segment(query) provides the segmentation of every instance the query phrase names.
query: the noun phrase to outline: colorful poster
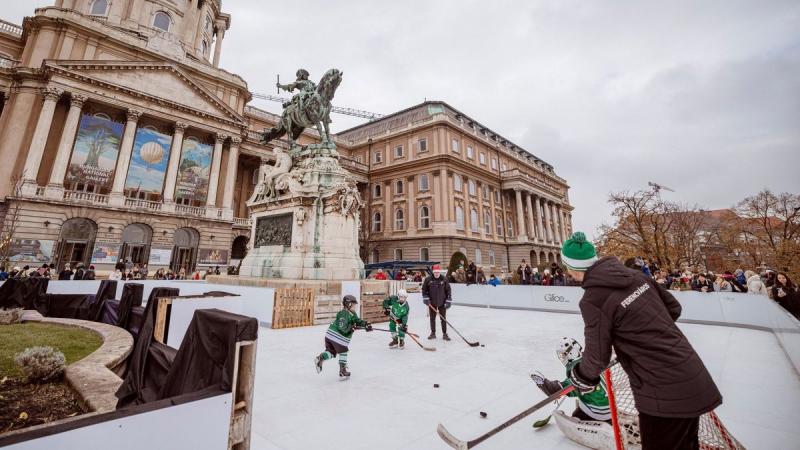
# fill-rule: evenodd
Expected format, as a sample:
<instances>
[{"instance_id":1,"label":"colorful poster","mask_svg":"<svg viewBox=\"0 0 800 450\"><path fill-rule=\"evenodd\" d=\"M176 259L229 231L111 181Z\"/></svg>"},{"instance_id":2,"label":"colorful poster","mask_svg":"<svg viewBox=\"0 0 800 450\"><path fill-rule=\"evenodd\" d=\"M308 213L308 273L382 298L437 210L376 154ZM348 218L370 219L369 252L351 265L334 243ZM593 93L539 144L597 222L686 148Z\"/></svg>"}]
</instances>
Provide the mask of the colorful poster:
<instances>
[{"instance_id":1,"label":"colorful poster","mask_svg":"<svg viewBox=\"0 0 800 450\"><path fill-rule=\"evenodd\" d=\"M54 240L44 240L26 239L22 239L14 239L10 245L8 254L9 260L13 262L36 263L40 264L52 262Z\"/></svg>"},{"instance_id":2,"label":"colorful poster","mask_svg":"<svg viewBox=\"0 0 800 450\"><path fill-rule=\"evenodd\" d=\"M210 169L213 151L213 146L201 142L193 137L189 137L184 140L181 159L179 167L179 175L176 192L176 198L180 199L183 198L202 203L206 201L208 189Z\"/></svg>"},{"instance_id":3,"label":"colorful poster","mask_svg":"<svg viewBox=\"0 0 800 450\"><path fill-rule=\"evenodd\" d=\"M85 115L81 118L67 174L67 182L87 183L109 188L113 183L114 171L125 124L114 122L104 115Z\"/></svg>"},{"instance_id":4,"label":"colorful poster","mask_svg":"<svg viewBox=\"0 0 800 450\"><path fill-rule=\"evenodd\" d=\"M172 249L170 248L151 248L150 253L148 264L151 265L162 265L164 266L169 265L171 257Z\"/></svg>"},{"instance_id":5,"label":"colorful poster","mask_svg":"<svg viewBox=\"0 0 800 450\"><path fill-rule=\"evenodd\" d=\"M228 261L228 250L226 249L223 250L217 249L200 248L198 254L198 264L202 265L223 266L227 265Z\"/></svg>"},{"instance_id":6,"label":"colorful poster","mask_svg":"<svg viewBox=\"0 0 800 450\"><path fill-rule=\"evenodd\" d=\"M122 245L118 242L105 242L99 241L95 243L92 254L91 263L94 264L114 264L118 261L120 246Z\"/></svg>"},{"instance_id":7,"label":"colorful poster","mask_svg":"<svg viewBox=\"0 0 800 450\"><path fill-rule=\"evenodd\" d=\"M163 188L170 152L172 136L160 132L150 127L137 129L128 173L126 178L125 189L129 196L139 198L138 194L142 192L149 194L161 195Z\"/></svg>"}]
</instances>

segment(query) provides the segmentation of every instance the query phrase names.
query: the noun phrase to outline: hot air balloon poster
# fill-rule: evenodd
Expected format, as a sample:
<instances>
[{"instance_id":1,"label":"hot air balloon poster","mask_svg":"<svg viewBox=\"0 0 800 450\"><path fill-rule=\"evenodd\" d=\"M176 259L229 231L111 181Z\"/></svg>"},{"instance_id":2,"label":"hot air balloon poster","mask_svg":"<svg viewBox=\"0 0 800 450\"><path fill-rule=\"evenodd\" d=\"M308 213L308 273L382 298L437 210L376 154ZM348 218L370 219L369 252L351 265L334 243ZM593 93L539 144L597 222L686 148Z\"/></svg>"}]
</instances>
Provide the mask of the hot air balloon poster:
<instances>
[{"instance_id":1,"label":"hot air balloon poster","mask_svg":"<svg viewBox=\"0 0 800 450\"><path fill-rule=\"evenodd\" d=\"M154 128L148 126L137 130L130 164L124 188L130 197L143 198L139 195L143 193L153 200L160 200L169 159L172 136L160 132Z\"/></svg>"}]
</instances>

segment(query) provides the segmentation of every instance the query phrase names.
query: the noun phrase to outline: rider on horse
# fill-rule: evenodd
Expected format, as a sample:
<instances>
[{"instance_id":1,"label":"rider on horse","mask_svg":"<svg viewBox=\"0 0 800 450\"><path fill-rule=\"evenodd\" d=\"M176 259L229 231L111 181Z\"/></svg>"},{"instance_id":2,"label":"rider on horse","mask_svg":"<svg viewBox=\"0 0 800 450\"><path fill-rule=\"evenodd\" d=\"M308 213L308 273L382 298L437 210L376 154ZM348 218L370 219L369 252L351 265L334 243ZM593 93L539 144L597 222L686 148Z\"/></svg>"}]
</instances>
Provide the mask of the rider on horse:
<instances>
[{"instance_id":1,"label":"rider on horse","mask_svg":"<svg viewBox=\"0 0 800 450\"><path fill-rule=\"evenodd\" d=\"M310 73L306 70L301 68L296 73L297 80L295 82L285 85L277 83L277 88L290 92L296 89L300 89L300 92L294 95L290 101L283 103L283 107L287 108L290 104L294 104L299 110L303 110L303 103L306 97L317 88L316 84L308 79Z\"/></svg>"}]
</instances>

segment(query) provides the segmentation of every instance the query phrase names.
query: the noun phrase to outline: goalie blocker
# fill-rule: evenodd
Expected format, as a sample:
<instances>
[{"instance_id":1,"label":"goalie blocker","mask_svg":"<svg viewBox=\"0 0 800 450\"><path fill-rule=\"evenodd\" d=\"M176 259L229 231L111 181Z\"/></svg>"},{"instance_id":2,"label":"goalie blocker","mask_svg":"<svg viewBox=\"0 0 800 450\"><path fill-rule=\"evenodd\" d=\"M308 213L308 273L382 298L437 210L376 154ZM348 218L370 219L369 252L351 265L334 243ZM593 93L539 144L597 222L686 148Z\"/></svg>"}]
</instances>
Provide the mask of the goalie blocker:
<instances>
[{"instance_id":1,"label":"goalie blocker","mask_svg":"<svg viewBox=\"0 0 800 450\"><path fill-rule=\"evenodd\" d=\"M703 363L675 322L680 316L681 306L671 294L641 272L625 267L614 257L606 257L598 260L594 248L583 233L577 232L562 246L562 260L573 277L581 283L585 292L579 304L585 327L585 344L582 362L570 370L570 379L576 388L583 391L592 389L601 382L600 376L611 358L613 348L620 363L629 377L639 415L642 449L698 448L697 429L699 416L712 410L721 404L722 397Z\"/></svg>"}]
</instances>

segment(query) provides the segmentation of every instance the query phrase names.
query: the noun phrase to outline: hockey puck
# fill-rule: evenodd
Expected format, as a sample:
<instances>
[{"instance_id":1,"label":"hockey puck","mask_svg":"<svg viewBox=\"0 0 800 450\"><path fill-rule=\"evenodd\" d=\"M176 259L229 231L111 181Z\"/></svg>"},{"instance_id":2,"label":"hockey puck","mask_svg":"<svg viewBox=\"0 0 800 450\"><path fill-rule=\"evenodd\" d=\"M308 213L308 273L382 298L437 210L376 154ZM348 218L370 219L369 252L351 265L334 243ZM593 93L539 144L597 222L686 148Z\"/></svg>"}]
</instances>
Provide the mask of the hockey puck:
<instances>
[{"instance_id":1,"label":"hockey puck","mask_svg":"<svg viewBox=\"0 0 800 450\"><path fill-rule=\"evenodd\" d=\"M485 344L481 344L481 347L485 347Z\"/></svg>"},{"instance_id":2,"label":"hockey puck","mask_svg":"<svg viewBox=\"0 0 800 450\"><path fill-rule=\"evenodd\" d=\"M482 418L486 418L487 417L487 413L482 411L481 410L480 415Z\"/></svg>"},{"instance_id":3,"label":"hockey puck","mask_svg":"<svg viewBox=\"0 0 800 450\"><path fill-rule=\"evenodd\" d=\"M434 384L433 387L435 388L439 388L439 384Z\"/></svg>"}]
</instances>

